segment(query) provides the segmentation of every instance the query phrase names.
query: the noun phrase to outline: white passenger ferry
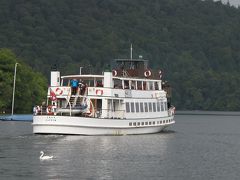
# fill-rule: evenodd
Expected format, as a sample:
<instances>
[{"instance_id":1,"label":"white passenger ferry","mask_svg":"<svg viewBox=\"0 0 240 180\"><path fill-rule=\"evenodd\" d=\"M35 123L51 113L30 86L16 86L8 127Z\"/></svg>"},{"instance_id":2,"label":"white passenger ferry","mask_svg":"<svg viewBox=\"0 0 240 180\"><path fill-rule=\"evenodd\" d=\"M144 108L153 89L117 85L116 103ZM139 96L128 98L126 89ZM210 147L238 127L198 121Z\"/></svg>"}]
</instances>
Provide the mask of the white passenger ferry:
<instances>
[{"instance_id":1,"label":"white passenger ferry","mask_svg":"<svg viewBox=\"0 0 240 180\"><path fill-rule=\"evenodd\" d=\"M35 108L35 113L33 117L33 133L40 134L65 134L88 135L117 135L138 134L157 133L170 125L175 123L174 118L175 108L171 105L170 98L170 92L168 86L161 81L161 71L157 72L151 71L148 66L148 61L141 58L137 59L129 59L118 59L114 60L115 64L115 69L111 70L105 70L102 75L85 74L61 76L59 71L55 70L51 71L51 84L48 89L47 102Z\"/></svg>"}]
</instances>

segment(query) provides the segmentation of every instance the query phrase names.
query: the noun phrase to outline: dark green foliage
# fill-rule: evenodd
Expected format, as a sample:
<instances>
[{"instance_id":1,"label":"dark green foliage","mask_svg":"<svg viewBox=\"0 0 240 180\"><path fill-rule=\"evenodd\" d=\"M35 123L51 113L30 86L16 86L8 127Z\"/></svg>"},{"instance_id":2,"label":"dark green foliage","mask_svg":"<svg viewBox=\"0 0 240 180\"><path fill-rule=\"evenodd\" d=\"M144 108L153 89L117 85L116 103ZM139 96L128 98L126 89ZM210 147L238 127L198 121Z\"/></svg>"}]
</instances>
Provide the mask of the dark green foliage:
<instances>
[{"instance_id":1,"label":"dark green foliage","mask_svg":"<svg viewBox=\"0 0 240 180\"><path fill-rule=\"evenodd\" d=\"M1 0L0 5L0 47L12 49L16 54L35 70L44 73L48 77L51 66L56 63L63 74L70 73L79 73L79 66L84 66L83 72L101 72L104 66L114 58L124 58L129 57L129 47L132 42L135 50L134 57L141 55L145 58L150 59L152 68L163 70L164 79L168 80L173 87L173 103L180 109L228 110L239 110L240 106L239 101L240 86L238 85L240 80L240 10L229 5L224 5L219 2L196 0L120 0L116 1L110 0L50 0L33 1L25 0Z\"/></svg>"},{"instance_id":2,"label":"dark green foliage","mask_svg":"<svg viewBox=\"0 0 240 180\"><path fill-rule=\"evenodd\" d=\"M15 104L14 113L29 113L32 111L32 107L37 103L41 103L45 99L46 95L47 86L47 82L43 75L39 73L34 72L30 67L24 64L21 60L17 59L15 55L9 50L5 49L1 49L0 52L0 112L4 112L8 113L12 111L11 110L13 81L15 62L19 63L17 67L16 79L15 100Z\"/></svg>"}]
</instances>

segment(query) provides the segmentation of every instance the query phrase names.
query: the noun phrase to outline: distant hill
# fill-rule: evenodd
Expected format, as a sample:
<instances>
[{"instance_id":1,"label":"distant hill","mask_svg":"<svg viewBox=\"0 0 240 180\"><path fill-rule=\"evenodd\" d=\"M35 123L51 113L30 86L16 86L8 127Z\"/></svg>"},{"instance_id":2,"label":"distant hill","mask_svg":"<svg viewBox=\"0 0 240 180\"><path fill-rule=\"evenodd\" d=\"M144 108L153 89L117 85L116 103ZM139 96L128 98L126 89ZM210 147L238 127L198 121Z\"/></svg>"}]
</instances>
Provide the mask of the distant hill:
<instances>
[{"instance_id":1,"label":"distant hill","mask_svg":"<svg viewBox=\"0 0 240 180\"><path fill-rule=\"evenodd\" d=\"M85 71L101 71L105 65L115 58L129 57L129 45L133 42L135 58L139 55L151 60L151 67L163 70L164 80L168 80L173 87L173 103L180 109L223 110L240 110L240 104L240 32L240 9L209 0L154 0L150 1L140 0L120 0L116 1L110 0L50 0L33 1L23 0L0 0L0 48L10 48L22 59L34 69L48 75L51 66L57 63L62 73L77 73L80 66L84 66Z\"/></svg>"}]
</instances>

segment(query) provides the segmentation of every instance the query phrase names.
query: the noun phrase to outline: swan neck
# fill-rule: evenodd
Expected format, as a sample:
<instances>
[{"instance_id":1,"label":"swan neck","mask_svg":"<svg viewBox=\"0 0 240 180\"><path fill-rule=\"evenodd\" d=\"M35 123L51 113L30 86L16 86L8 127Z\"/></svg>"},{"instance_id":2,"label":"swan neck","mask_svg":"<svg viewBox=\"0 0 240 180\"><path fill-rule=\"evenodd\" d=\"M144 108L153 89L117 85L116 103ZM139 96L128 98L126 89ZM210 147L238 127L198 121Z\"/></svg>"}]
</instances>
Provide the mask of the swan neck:
<instances>
[{"instance_id":1,"label":"swan neck","mask_svg":"<svg viewBox=\"0 0 240 180\"><path fill-rule=\"evenodd\" d=\"M42 151L41 154L40 158L42 158L44 154Z\"/></svg>"}]
</instances>

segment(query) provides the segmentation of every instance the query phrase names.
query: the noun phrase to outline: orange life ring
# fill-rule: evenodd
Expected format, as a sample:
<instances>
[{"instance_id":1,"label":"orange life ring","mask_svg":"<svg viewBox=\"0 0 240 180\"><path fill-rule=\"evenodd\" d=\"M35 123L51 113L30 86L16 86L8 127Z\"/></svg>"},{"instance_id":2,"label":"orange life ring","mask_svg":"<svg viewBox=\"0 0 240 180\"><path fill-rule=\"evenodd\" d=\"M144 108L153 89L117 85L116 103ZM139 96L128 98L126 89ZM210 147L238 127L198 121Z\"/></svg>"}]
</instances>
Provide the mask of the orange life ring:
<instances>
[{"instance_id":1,"label":"orange life ring","mask_svg":"<svg viewBox=\"0 0 240 180\"><path fill-rule=\"evenodd\" d=\"M101 89L97 89L95 93L97 94L95 95L103 95L103 90Z\"/></svg>"},{"instance_id":2,"label":"orange life ring","mask_svg":"<svg viewBox=\"0 0 240 180\"><path fill-rule=\"evenodd\" d=\"M63 94L63 90L59 88L56 88L55 92L59 95L62 95ZM59 93L57 93L58 91ZM61 92L59 92L59 91L60 91Z\"/></svg>"},{"instance_id":3,"label":"orange life ring","mask_svg":"<svg viewBox=\"0 0 240 180\"><path fill-rule=\"evenodd\" d=\"M117 76L117 71L116 70L112 70L112 74L113 76Z\"/></svg>"},{"instance_id":4,"label":"orange life ring","mask_svg":"<svg viewBox=\"0 0 240 180\"><path fill-rule=\"evenodd\" d=\"M144 73L145 78L146 77L150 77L152 73L151 72L150 70L146 70Z\"/></svg>"},{"instance_id":5,"label":"orange life ring","mask_svg":"<svg viewBox=\"0 0 240 180\"><path fill-rule=\"evenodd\" d=\"M51 105L47 107L47 113L48 115L52 115L53 114L52 110L52 106Z\"/></svg>"}]
</instances>

